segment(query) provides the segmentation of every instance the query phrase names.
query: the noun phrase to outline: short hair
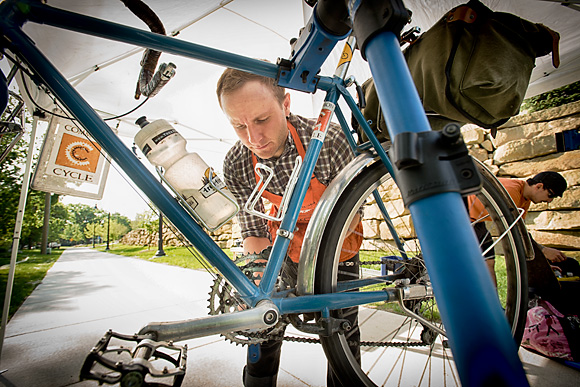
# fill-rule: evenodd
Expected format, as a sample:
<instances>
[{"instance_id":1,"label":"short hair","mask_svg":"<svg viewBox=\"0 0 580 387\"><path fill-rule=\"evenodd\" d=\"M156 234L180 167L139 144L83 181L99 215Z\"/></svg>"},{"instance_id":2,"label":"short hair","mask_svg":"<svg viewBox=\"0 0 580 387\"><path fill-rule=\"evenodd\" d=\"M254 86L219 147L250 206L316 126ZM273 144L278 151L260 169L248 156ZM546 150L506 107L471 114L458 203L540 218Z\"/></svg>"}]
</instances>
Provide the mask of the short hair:
<instances>
[{"instance_id":1,"label":"short hair","mask_svg":"<svg viewBox=\"0 0 580 387\"><path fill-rule=\"evenodd\" d=\"M527 179L527 184L531 186L542 183L545 189L551 189L555 196L561 196L567 188L567 183L564 177L557 172L549 171L545 171L539 173L532 178Z\"/></svg>"},{"instance_id":2,"label":"short hair","mask_svg":"<svg viewBox=\"0 0 580 387\"><path fill-rule=\"evenodd\" d=\"M273 94L278 101L282 104L285 96L285 89L282 87L277 85L277 81L275 79L230 68L226 68L219 79L217 85L216 91L219 104L221 108L221 96L227 94L234 92L242 87L247 83L253 81L257 81L261 83L272 90Z\"/></svg>"}]
</instances>

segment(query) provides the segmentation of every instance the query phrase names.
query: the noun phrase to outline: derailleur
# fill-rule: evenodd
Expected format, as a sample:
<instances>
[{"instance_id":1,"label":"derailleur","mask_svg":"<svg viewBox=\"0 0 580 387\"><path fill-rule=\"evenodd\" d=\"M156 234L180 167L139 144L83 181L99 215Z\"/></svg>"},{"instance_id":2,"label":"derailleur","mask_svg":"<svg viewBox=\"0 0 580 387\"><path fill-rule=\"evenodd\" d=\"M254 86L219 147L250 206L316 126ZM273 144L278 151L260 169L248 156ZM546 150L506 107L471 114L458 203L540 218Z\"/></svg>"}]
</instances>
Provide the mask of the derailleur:
<instances>
[{"instance_id":1,"label":"derailleur","mask_svg":"<svg viewBox=\"0 0 580 387\"><path fill-rule=\"evenodd\" d=\"M119 383L123 387L180 387L185 375L187 359L187 346L179 346L170 342L154 342L151 335L124 335L109 330L99 341L86 358L80 373L80 380L95 380L102 384L114 384ZM118 341L129 341L137 344L133 350L125 346L109 347L112 338ZM163 383L166 381L171 384Z\"/></svg>"}]
</instances>

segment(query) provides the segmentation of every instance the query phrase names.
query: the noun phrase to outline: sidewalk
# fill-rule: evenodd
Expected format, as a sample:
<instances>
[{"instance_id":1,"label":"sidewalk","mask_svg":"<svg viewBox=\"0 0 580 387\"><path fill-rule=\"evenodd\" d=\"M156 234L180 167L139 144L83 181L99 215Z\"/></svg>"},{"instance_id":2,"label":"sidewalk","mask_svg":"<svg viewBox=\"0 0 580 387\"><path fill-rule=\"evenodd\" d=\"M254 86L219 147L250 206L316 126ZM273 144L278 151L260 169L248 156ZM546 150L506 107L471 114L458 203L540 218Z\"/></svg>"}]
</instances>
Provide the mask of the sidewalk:
<instances>
[{"instance_id":1,"label":"sidewalk","mask_svg":"<svg viewBox=\"0 0 580 387\"><path fill-rule=\"evenodd\" d=\"M88 248L74 248L66 250L41 283L14 316L8 325L0 365L0 370L6 370L0 377L0 385L22 387L96 386L96 382L79 382L79 371L88 352L109 328L119 333L132 334L149 322L180 320L207 315L208 295L212 279L206 272L191 270L99 252ZM187 341L188 349L187 375L182 386L241 386L241 372L245 362L246 352L245 347L233 345L217 335L205 338ZM320 345L286 342L283 347L278 386L324 386L326 377L326 361ZM578 386L579 372L521 349L520 353L531 385L537 387Z\"/></svg>"}]
</instances>

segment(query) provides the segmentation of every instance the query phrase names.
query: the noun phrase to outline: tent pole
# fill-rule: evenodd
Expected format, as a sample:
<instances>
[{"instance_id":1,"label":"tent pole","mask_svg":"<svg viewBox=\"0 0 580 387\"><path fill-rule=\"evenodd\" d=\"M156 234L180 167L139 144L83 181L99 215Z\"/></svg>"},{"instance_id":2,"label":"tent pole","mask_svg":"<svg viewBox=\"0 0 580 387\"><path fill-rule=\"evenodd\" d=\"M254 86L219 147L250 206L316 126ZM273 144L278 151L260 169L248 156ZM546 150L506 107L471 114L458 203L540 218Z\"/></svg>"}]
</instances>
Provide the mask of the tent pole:
<instances>
[{"instance_id":1,"label":"tent pole","mask_svg":"<svg viewBox=\"0 0 580 387\"><path fill-rule=\"evenodd\" d=\"M14 279L14 275L16 262L20 239L22 224L30 181L31 173L31 169L38 118L34 115L27 157L21 190L18 211L16 217L10 263L9 273L6 285L6 291L0 331L0 362L1 360L2 352L8 319L11 298Z\"/></svg>"}]
</instances>

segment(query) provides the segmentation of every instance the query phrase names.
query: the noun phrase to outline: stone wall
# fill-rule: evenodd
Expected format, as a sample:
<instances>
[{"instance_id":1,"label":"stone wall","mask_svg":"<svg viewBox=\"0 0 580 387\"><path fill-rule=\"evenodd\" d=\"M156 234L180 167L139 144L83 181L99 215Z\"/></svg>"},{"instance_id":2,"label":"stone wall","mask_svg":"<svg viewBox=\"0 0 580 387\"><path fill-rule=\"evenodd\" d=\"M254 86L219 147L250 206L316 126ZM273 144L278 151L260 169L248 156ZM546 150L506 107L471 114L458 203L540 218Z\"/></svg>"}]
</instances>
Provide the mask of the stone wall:
<instances>
[{"instance_id":1,"label":"stone wall","mask_svg":"<svg viewBox=\"0 0 580 387\"><path fill-rule=\"evenodd\" d=\"M237 222L230 221L214 232L209 233L221 248L231 248L235 240L241 237L240 227ZM150 246L154 247L158 245L158 231L151 232L144 228L140 228L131 231L124 236L119 243L130 245ZM184 237L172 226L165 222L163 229L163 246L183 246Z\"/></svg>"},{"instance_id":2,"label":"stone wall","mask_svg":"<svg viewBox=\"0 0 580 387\"><path fill-rule=\"evenodd\" d=\"M526 219L526 223L532 235L539 243L565 250L569 255L580 257L580 150L565 152L557 152L555 138L555 133L570 129L580 130L580 101L566 105L525 115L519 115L500 127L495 138L491 137L489 131L471 124L462 127L464 139L472 155L482 161L497 177L509 177L525 179L545 170L560 172L566 179L569 187L561 198L557 198L549 204L532 204ZM362 248L368 250L376 250L389 233L380 219L377 204L369 201L366 206L363 222L365 238ZM381 196L399 215L393 219L394 226L403 236L407 236L412 228L411 216L404 207L402 199L393 185L385 184L380 190ZM239 226L235 219L211 234L222 248L230 248L234 240L241 237ZM146 245L154 245L158 242L156 234L147 236L140 230L135 230L123 239L128 243ZM167 234L167 244L174 243L175 238Z\"/></svg>"}]
</instances>

